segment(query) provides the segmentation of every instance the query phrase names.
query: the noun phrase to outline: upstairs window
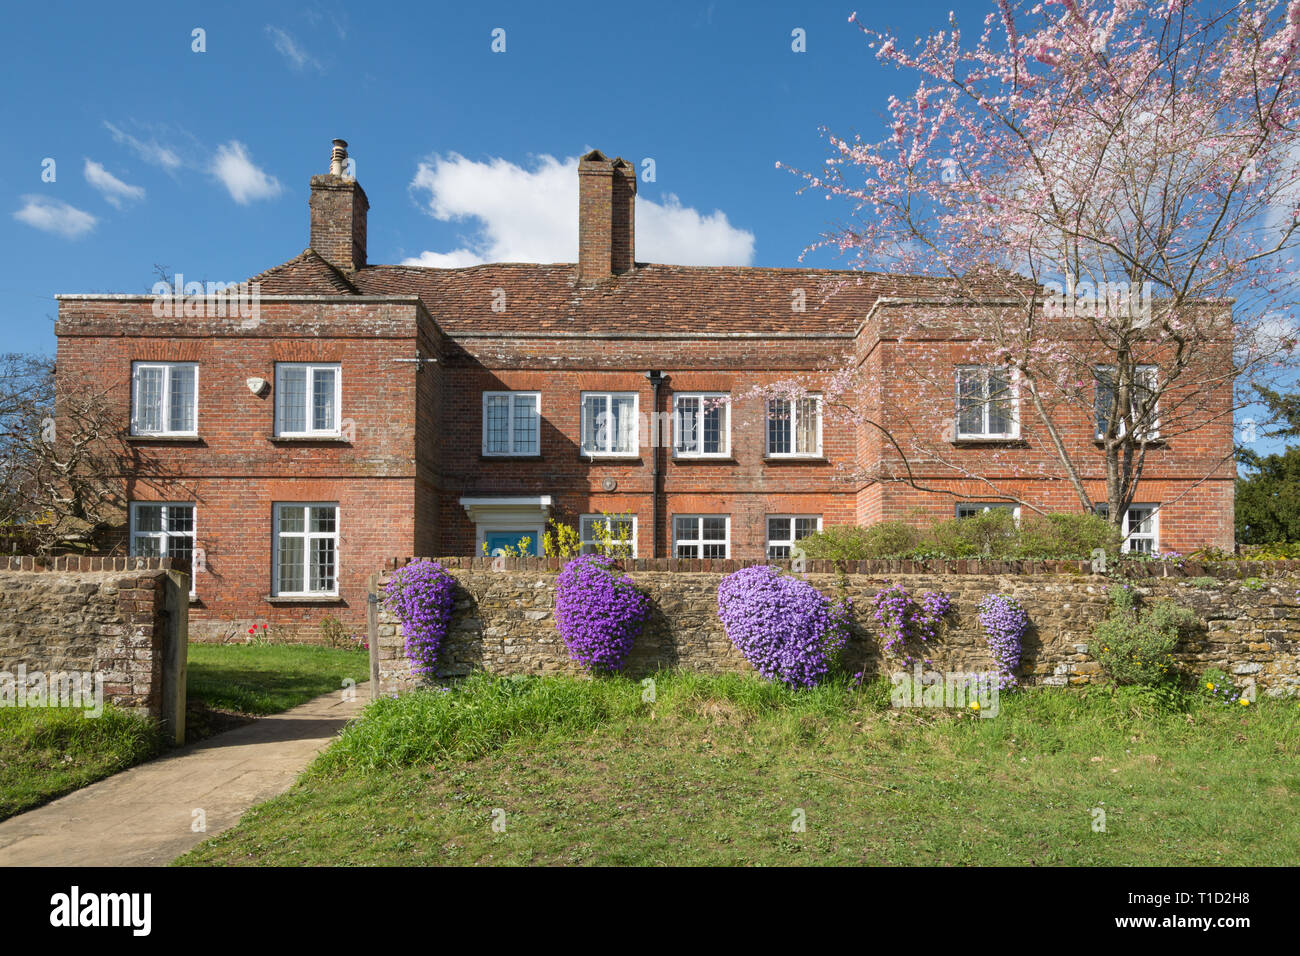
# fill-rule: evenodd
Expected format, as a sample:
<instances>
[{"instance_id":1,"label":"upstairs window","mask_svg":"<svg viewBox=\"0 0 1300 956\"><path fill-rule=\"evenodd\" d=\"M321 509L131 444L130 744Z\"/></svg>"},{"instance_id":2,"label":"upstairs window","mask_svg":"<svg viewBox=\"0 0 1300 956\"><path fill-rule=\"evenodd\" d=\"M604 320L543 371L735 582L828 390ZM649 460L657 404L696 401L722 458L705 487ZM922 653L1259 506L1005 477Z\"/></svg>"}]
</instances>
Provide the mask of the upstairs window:
<instances>
[{"instance_id":1,"label":"upstairs window","mask_svg":"<svg viewBox=\"0 0 1300 956\"><path fill-rule=\"evenodd\" d=\"M956 373L957 411L957 438L977 439L1016 438L1019 433L1017 389L1013 371L1005 367L971 366L959 366Z\"/></svg>"},{"instance_id":2,"label":"upstairs window","mask_svg":"<svg viewBox=\"0 0 1300 956\"><path fill-rule=\"evenodd\" d=\"M821 457L822 451L821 401L820 396L805 396L795 399L770 399L767 405L767 447L766 454L770 457Z\"/></svg>"},{"instance_id":3,"label":"upstairs window","mask_svg":"<svg viewBox=\"0 0 1300 956\"><path fill-rule=\"evenodd\" d=\"M197 363L170 363L134 362L133 367L133 389L131 431L133 435L196 435L197 379Z\"/></svg>"},{"instance_id":4,"label":"upstairs window","mask_svg":"<svg viewBox=\"0 0 1300 956\"><path fill-rule=\"evenodd\" d=\"M535 456L540 454L540 392L483 392L483 455L488 456Z\"/></svg>"},{"instance_id":5,"label":"upstairs window","mask_svg":"<svg viewBox=\"0 0 1300 956\"><path fill-rule=\"evenodd\" d=\"M1152 365L1143 365L1135 367L1133 383L1130 387L1128 409L1119 412L1116 424L1116 435L1121 437L1127 434L1130 425L1138 426L1137 434L1140 439L1150 441L1159 437L1158 408L1154 398L1158 381L1158 368ZM1111 366L1097 366L1094 370L1095 381L1094 400L1096 423L1096 438L1100 440L1105 438L1118 391L1115 368Z\"/></svg>"},{"instance_id":6,"label":"upstairs window","mask_svg":"<svg viewBox=\"0 0 1300 956\"><path fill-rule=\"evenodd\" d=\"M279 503L274 506L274 529L273 576L276 596L312 596L337 594L338 519L336 503Z\"/></svg>"},{"instance_id":7,"label":"upstairs window","mask_svg":"<svg viewBox=\"0 0 1300 956\"><path fill-rule=\"evenodd\" d=\"M339 408L341 400L341 372L339 364L278 363L276 367L276 435L282 437L338 436L340 432Z\"/></svg>"},{"instance_id":8,"label":"upstairs window","mask_svg":"<svg viewBox=\"0 0 1300 956\"><path fill-rule=\"evenodd\" d=\"M674 395L674 454L678 457L725 457L729 452L729 401L726 393L681 393Z\"/></svg>"},{"instance_id":9,"label":"upstairs window","mask_svg":"<svg viewBox=\"0 0 1300 956\"><path fill-rule=\"evenodd\" d=\"M638 455L637 394L614 392L583 392L581 400L581 444L582 454L590 456L615 455Z\"/></svg>"}]
</instances>

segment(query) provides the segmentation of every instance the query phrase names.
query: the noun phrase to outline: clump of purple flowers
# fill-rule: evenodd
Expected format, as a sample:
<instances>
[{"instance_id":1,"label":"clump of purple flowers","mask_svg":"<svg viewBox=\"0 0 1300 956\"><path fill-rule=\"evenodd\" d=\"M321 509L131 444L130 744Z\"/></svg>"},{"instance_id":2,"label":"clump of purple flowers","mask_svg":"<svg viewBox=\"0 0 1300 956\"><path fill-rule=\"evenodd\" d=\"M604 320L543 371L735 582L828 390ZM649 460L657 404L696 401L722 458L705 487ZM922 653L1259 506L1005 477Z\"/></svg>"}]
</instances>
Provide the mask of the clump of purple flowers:
<instances>
[{"instance_id":1,"label":"clump of purple flowers","mask_svg":"<svg viewBox=\"0 0 1300 956\"><path fill-rule=\"evenodd\" d=\"M939 623L951 606L951 597L943 592L923 591L916 602L903 585L896 583L876 594L873 600L874 617L880 634L882 651L885 655L900 658L906 664L912 664L916 659L908 650L909 643L915 640L925 643L937 636Z\"/></svg>"},{"instance_id":2,"label":"clump of purple flowers","mask_svg":"<svg viewBox=\"0 0 1300 956\"><path fill-rule=\"evenodd\" d=\"M605 555L590 554L578 557L566 563L556 582L556 626L574 660L587 670L608 672L620 670L650 610L649 597L636 588L630 577L615 573L613 559Z\"/></svg>"},{"instance_id":3,"label":"clump of purple flowers","mask_svg":"<svg viewBox=\"0 0 1300 956\"><path fill-rule=\"evenodd\" d=\"M1004 594L989 594L982 599L978 607L977 619L984 631L992 655L999 668L999 690L1016 686L1017 682L1014 675L1020 663L1024 637L1029 625L1027 613L1021 604L1014 598Z\"/></svg>"},{"instance_id":4,"label":"clump of purple flowers","mask_svg":"<svg viewBox=\"0 0 1300 956\"><path fill-rule=\"evenodd\" d=\"M408 565L393 572L385 589L384 605L400 619L404 640L404 651L412 666L412 673L423 678L434 673L441 641L446 634L453 612L455 581L439 563L423 560Z\"/></svg>"},{"instance_id":5,"label":"clump of purple flowers","mask_svg":"<svg viewBox=\"0 0 1300 956\"><path fill-rule=\"evenodd\" d=\"M824 679L847 638L845 622L848 610L846 605L832 605L824 595L804 580L783 574L775 567L757 566L743 569L723 577L718 589L718 612L728 637L763 677L794 687L815 686Z\"/></svg>"}]
</instances>

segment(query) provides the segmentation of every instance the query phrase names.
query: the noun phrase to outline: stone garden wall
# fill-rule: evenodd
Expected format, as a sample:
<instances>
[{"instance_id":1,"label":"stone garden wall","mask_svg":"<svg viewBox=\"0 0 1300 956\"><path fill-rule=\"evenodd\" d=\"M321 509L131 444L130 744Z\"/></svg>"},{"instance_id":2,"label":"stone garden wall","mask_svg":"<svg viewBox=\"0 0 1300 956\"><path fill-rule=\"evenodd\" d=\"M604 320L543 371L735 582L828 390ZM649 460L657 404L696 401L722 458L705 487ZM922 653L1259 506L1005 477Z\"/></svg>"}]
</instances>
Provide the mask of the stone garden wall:
<instances>
[{"instance_id":1,"label":"stone garden wall","mask_svg":"<svg viewBox=\"0 0 1300 956\"><path fill-rule=\"evenodd\" d=\"M845 662L854 670L882 671L871 615L871 598L888 583L901 582L911 593L938 589L953 595L953 604L930 655L937 670L965 671L994 669L975 611L980 600L993 591L1013 595L1026 607L1031 624L1022 659L1022 683L1056 685L1088 683L1101 672L1090 647L1093 625L1105 615L1112 578L1093 573L1087 562L857 562L843 579L824 562L810 562L806 579L829 597L837 596L843 580L857 610ZM1268 695L1300 694L1300 562L1245 562L1219 566L1149 564L1130 583L1150 597L1170 597L1195 609L1205 627L1179 647L1178 657L1194 671L1217 666ZM545 559L497 560L496 571L487 559L439 559L458 582L456 610L440 655L442 673L451 677L479 669L500 674L577 673L554 624L554 587L559 563ZM651 596L652 614L630 656L626 672L635 676L674 666L712 673L752 669L726 637L716 612L716 588L725 573L752 562L684 562L636 560L624 562L633 580ZM382 694L415 687L403 650L400 624L381 604L371 642ZM378 577L380 594L388 572Z\"/></svg>"},{"instance_id":2,"label":"stone garden wall","mask_svg":"<svg viewBox=\"0 0 1300 956\"><path fill-rule=\"evenodd\" d=\"M22 706L38 702L36 687L56 687L60 675L91 675L86 687L102 686L102 698L161 720L177 742L183 741L188 609L188 574L174 568L171 559L65 557L47 558L0 556L0 706Z\"/></svg>"}]
</instances>

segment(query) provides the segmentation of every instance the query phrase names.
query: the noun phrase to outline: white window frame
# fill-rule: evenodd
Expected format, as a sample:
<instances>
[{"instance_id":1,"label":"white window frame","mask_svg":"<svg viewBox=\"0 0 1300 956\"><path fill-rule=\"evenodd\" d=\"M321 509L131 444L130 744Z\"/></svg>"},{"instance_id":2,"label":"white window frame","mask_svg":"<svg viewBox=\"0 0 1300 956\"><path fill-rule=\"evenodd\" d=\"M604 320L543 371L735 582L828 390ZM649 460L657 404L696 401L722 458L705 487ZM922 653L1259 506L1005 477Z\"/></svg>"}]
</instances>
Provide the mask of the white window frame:
<instances>
[{"instance_id":1,"label":"white window frame","mask_svg":"<svg viewBox=\"0 0 1300 956\"><path fill-rule=\"evenodd\" d=\"M764 525L766 545L765 552L768 560L788 560L792 555L794 546L796 542L795 533L795 521L800 520L815 520L816 526L815 533L822 531L822 516L807 514L770 514L765 516ZM788 539L772 539L771 534L771 527L770 522L774 520L780 520L785 522L790 536ZM791 553L781 557L773 557L772 550L774 546L790 549Z\"/></svg>"},{"instance_id":2,"label":"white window frame","mask_svg":"<svg viewBox=\"0 0 1300 956\"><path fill-rule=\"evenodd\" d=\"M175 436L198 437L198 416L199 368L196 362L132 361L132 390L130 427L132 436ZM147 368L163 369L162 399L162 417L165 425L162 429L146 431L139 427L140 408L139 395L141 380L140 371ZM193 368L193 428L189 430L178 430L171 427L172 370L179 367Z\"/></svg>"},{"instance_id":3,"label":"white window frame","mask_svg":"<svg viewBox=\"0 0 1300 956\"><path fill-rule=\"evenodd\" d=\"M534 391L508 391L496 390L482 392L482 454L486 457L541 457L541 393ZM534 451L519 451L515 444L515 399L520 397L534 399L535 418ZM493 451L489 449L489 417L488 412L490 399L506 397L506 433L508 437L509 447L504 451Z\"/></svg>"},{"instance_id":4,"label":"white window frame","mask_svg":"<svg viewBox=\"0 0 1300 956\"><path fill-rule=\"evenodd\" d=\"M723 560L730 558L731 535L730 536L731 516L727 514L677 514L672 516L672 557L677 558L683 557L678 553L679 545L684 544L697 548L693 559L703 559L703 546L722 544L724 548ZM702 530L703 519L719 519L723 519L725 538L721 541L714 539L704 540ZM694 521L695 538L679 538L677 533L678 519L690 519Z\"/></svg>"},{"instance_id":5,"label":"white window frame","mask_svg":"<svg viewBox=\"0 0 1300 956\"><path fill-rule=\"evenodd\" d=\"M273 597L305 597L309 598L338 597L341 572L341 510L338 502L322 501L308 502L286 501L273 503L272 520L272 584L271 593ZM333 587L330 591L294 590L280 590L280 539L285 535L304 539L302 584L305 589L310 581L311 557L311 541L321 539L332 539L334 544L334 564ZM305 511L303 531L282 533L280 529L282 512L287 509L300 509L330 507L334 509L334 532L311 532L309 519Z\"/></svg>"},{"instance_id":6,"label":"white window frame","mask_svg":"<svg viewBox=\"0 0 1300 956\"><path fill-rule=\"evenodd\" d=\"M631 555L634 559L637 555L637 544L638 534L637 515L629 513L602 514L596 513L580 514L578 527L582 554L598 553L598 540L594 538L586 538L585 533L585 526L588 521L604 521L607 527L614 522L631 521Z\"/></svg>"},{"instance_id":7,"label":"white window frame","mask_svg":"<svg viewBox=\"0 0 1300 956\"><path fill-rule=\"evenodd\" d=\"M673 394L673 454L675 458L726 458L731 456L731 404L729 392L681 392ZM680 403L684 400L693 400L699 403L699 422L697 427L701 437L701 448L697 450L683 449L682 444L685 433L681 425L681 416ZM706 405L711 402L717 402L716 406L721 412L721 420L720 437L721 447L719 451L709 452L703 450L703 415Z\"/></svg>"},{"instance_id":8,"label":"white window frame","mask_svg":"<svg viewBox=\"0 0 1300 956\"><path fill-rule=\"evenodd\" d=\"M956 427L955 432L958 440L1009 440L1018 439L1020 435L1020 415L1019 373L1017 369L993 365L964 364L956 366L954 375ZM981 409L981 422L984 431L976 432L962 431L961 373L972 370L982 371L983 394ZM988 430L992 400L988 395L989 372L1007 370L1010 407L1010 430L1005 432L992 432Z\"/></svg>"},{"instance_id":9,"label":"white window frame","mask_svg":"<svg viewBox=\"0 0 1300 956\"><path fill-rule=\"evenodd\" d=\"M963 501L955 503L954 514L957 519L974 516L974 512L986 513L992 510L1007 510L1011 512L1015 526L1019 528L1021 517L1021 506L1006 502ZM963 515L964 509L973 513Z\"/></svg>"},{"instance_id":10,"label":"white window frame","mask_svg":"<svg viewBox=\"0 0 1300 956\"><path fill-rule=\"evenodd\" d=\"M1098 373L1116 373L1115 365L1095 365L1094 373L1093 423L1096 431L1095 440L1100 441L1104 440L1105 434L1098 421L1097 406L1102 386ZM1154 394L1158 386L1159 376L1159 365L1142 364L1135 367L1137 377L1146 377L1150 379L1146 387ZM1159 440L1160 434L1159 401L1157 400L1153 409L1153 419L1150 427L1142 440L1150 442ZM1120 415L1118 422L1118 436L1124 437L1127 427L1127 415ZM1118 387L1114 384L1111 388L1113 405L1118 399Z\"/></svg>"},{"instance_id":11,"label":"white window frame","mask_svg":"<svg viewBox=\"0 0 1300 956\"><path fill-rule=\"evenodd\" d=\"M592 458L640 458L640 440L639 393L632 391L616 391L592 390L580 392L579 437L579 446L583 457ZM588 433L587 408L588 397L603 396L605 400L605 409L603 414L610 418L613 399L631 397L633 401L632 412L632 447L631 451L613 450L597 450L588 448L584 444Z\"/></svg>"},{"instance_id":12,"label":"white window frame","mask_svg":"<svg viewBox=\"0 0 1300 956\"><path fill-rule=\"evenodd\" d=\"M140 556L136 541L141 538L159 540L164 544L160 551L163 557L168 556L168 549L165 545L171 538L188 538L190 542L190 597L196 596L197 591L196 582L197 528L197 510L195 502L187 502L131 501L129 505L128 543L131 556ZM138 530L139 524L138 514L140 508L162 508L161 523L164 530L144 532ZM191 529L188 533L165 530L169 516L169 510L175 508L189 508Z\"/></svg>"},{"instance_id":13,"label":"white window frame","mask_svg":"<svg viewBox=\"0 0 1300 956\"><path fill-rule=\"evenodd\" d=\"M824 400L820 394L808 394L800 396L782 399L768 399L765 411L764 426L765 453L767 458L807 458L811 459L823 457ZM817 404L817 421L816 450L809 452L797 452L799 424L798 406L804 399L815 399ZM791 452L773 452L772 447L771 423L774 415L774 405L778 400L787 402L790 406L790 418Z\"/></svg>"},{"instance_id":14,"label":"white window frame","mask_svg":"<svg viewBox=\"0 0 1300 956\"><path fill-rule=\"evenodd\" d=\"M341 406L342 388L342 376L341 363L319 362L276 362L275 367L275 395L274 399L275 437L341 437L342 410ZM307 370L306 383L304 394L304 422L307 430L290 432L285 430L282 418L282 404L283 372L291 368L303 368ZM315 378L317 370L333 370L335 383L334 408L335 419L332 428L318 429L312 427L313 415L312 403L315 392Z\"/></svg>"}]
</instances>

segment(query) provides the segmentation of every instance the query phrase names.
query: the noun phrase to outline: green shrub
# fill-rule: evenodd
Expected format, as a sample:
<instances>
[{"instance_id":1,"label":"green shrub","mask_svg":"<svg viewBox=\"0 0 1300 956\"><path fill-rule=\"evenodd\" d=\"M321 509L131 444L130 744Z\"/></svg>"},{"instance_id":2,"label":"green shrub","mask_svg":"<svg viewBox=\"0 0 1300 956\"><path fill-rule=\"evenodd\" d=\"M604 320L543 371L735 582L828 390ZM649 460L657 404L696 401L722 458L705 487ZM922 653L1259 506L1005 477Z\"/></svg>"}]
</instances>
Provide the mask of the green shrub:
<instances>
[{"instance_id":1,"label":"green shrub","mask_svg":"<svg viewBox=\"0 0 1300 956\"><path fill-rule=\"evenodd\" d=\"M1107 618L1095 626L1094 637L1098 661L1104 672L1118 685L1138 685L1152 687L1174 682L1177 674L1173 653L1181 637L1196 627L1199 622L1193 610L1169 601L1160 601L1145 609L1140 607L1134 592L1129 586L1118 586L1111 590L1112 605Z\"/></svg>"},{"instance_id":2,"label":"green shrub","mask_svg":"<svg viewBox=\"0 0 1300 956\"><path fill-rule=\"evenodd\" d=\"M961 558L973 557L1004 558L1014 556L1018 546L1018 533L1012 512L1002 508L994 508L964 518L956 518L936 523L931 530L928 543L935 552L948 557Z\"/></svg>"},{"instance_id":3,"label":"green shrub","mask_svg":"<svg viewBox=\"0 0 1300 956\"><path fill-rule=\"evenodd\" d=\"M808 558L853 561L902 556L915 550L923 537L920 530L903 521L887 521L864 527L849 525L830 525L822 531L800 540L799 544Z\"/></svg>"},{"instance_id":4,"label":"green shrub","mask_svg":"<svg viewBox=\"0 0 1300 956\"><path fill-rule=\"evenodd\" d=\"M1019 536L1018 557L1030 558L1089 557L1098 548L1111 555L1118 552L1121 538L1119 531L1097 514L1075 514L1055 514L1026 516L1022 521Z\"/></svg>"}]
</instances>

